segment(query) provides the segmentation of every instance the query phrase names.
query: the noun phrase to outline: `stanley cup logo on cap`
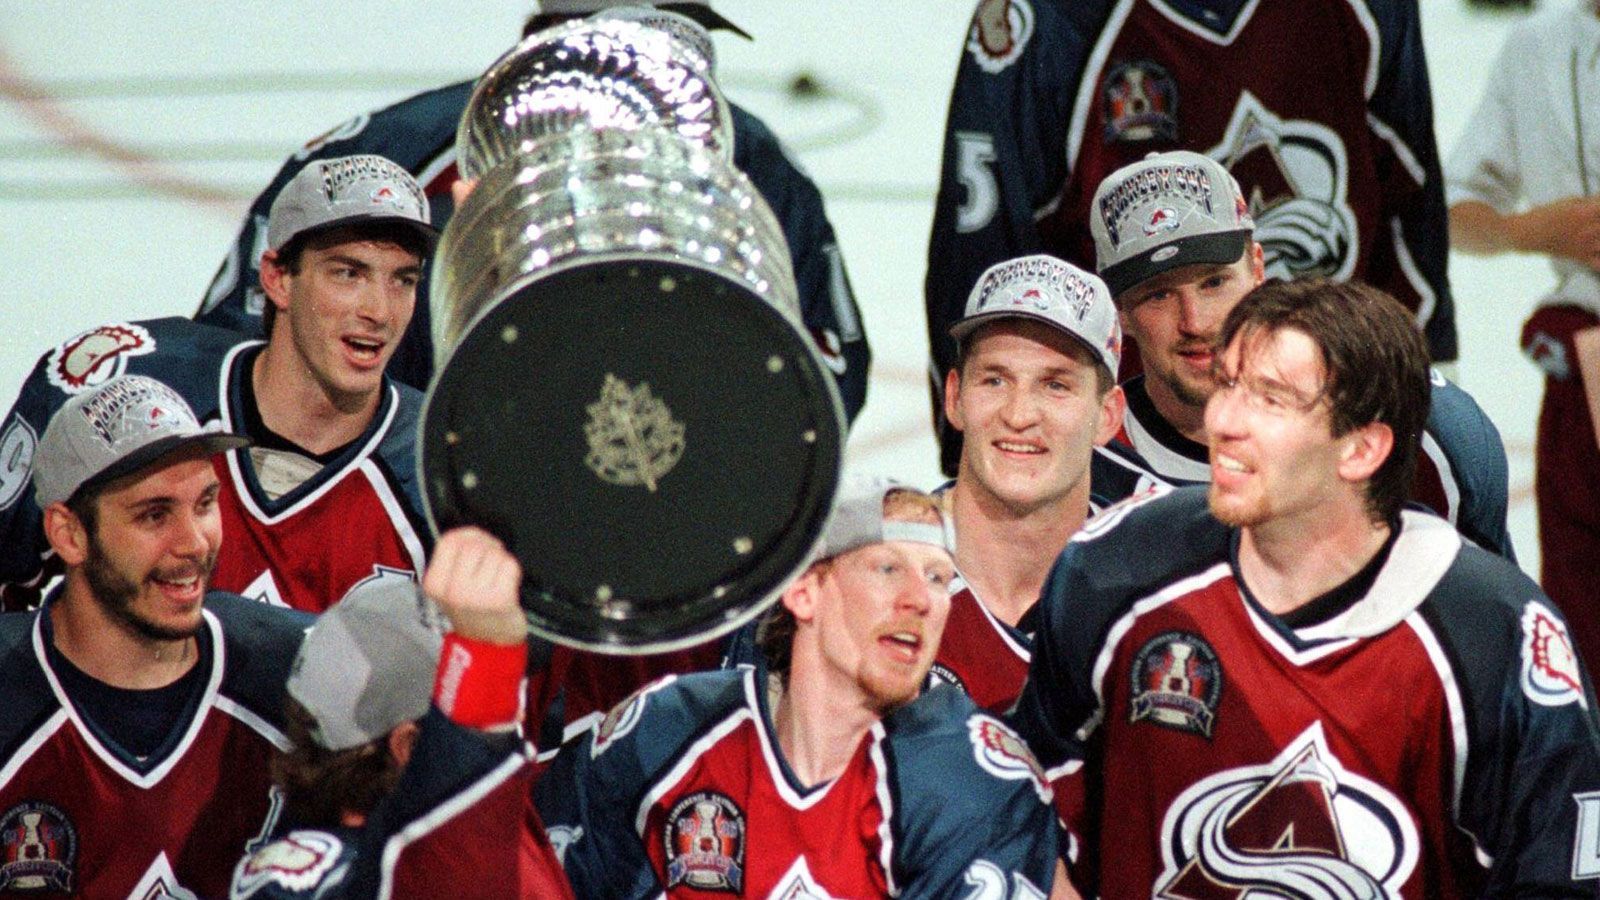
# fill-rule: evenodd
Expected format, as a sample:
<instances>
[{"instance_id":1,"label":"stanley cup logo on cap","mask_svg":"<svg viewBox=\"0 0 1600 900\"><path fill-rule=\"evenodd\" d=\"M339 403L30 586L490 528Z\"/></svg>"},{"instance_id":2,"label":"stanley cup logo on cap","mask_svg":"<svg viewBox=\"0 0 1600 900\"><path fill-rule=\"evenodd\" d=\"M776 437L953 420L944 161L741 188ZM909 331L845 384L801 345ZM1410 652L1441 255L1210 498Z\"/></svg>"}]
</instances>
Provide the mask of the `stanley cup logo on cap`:
<instances>
[{"instance_id":1,"label":"stanley cup logo on cap","mask_svg":"<svg viewBox=\"0 0 1600 900\"><path fill-rule=\"evenodd\" d=\"M198 428L184 401L166 385L150 379L130 378L111 383L89 399L80 409L97 436L112 448L131 438L137 439L153 431L178 431Z\"/></svg>"},{"instance_id":2,"label":"stanley cup logo on cap","mask_svg":"<svg viewBox=\"0 0 1600 900\"><path fill-rule=\"evenodd\" d=\"M1099 212L1107 233L1114 246L1122 243L1126 217L1142 201L1160 194L1164 199L1182 198L1203 209L1208 216L1213 214L1211 199L1213 191L1210 176L1200 167L1185 165L1164 165L1140 171L1099 199ZM1157 210L1172 219L1166 230L1177 227L1177 212L1169 208ZM1152 221L1144 224L1149 225L1157 224Z\"/></svg>"},{"instance_id":3,"label":"stanley cup logo on cap","mask_svg":"<svg viewBox=\"0 0 1600 900\"><path fill-rule=\"evenodd\" d=\"M1062 265L1042 257L1024 257L999 266L990 271L979 290L978 302L968 315L1002 306L1029 307L1045 313L1059 304L1081 321L1086 316L1094 300L1093 286Z\"/></svg>"},{"instance_id":4,"label":"stanley cup logo on cap","mask_svg":"<svg viewBox=\"0 0 1600 900\"><path fill-rule=\"evenodd\" d=\"M358 184L377 183L367 197L373 205L387 205L414 215L423 207L424 197L406 171L385 158L367 155L349 157L320 163L322 190L324 195L331 204L350 200L349 192Z\"/></svg>"}]
</instances>

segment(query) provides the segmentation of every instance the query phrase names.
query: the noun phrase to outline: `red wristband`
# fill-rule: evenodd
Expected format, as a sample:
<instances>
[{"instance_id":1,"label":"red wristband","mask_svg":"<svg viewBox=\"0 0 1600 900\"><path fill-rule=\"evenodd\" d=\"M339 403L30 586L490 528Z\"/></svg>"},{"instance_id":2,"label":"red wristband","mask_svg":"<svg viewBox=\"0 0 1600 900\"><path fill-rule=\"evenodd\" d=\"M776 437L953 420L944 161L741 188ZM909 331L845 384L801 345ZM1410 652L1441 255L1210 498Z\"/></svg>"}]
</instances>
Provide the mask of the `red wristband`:
<instances>
[{"instance_id":1,"label":"red wristband","mask_svg":"<svg viewBox=\"0 0 1600 900\"><path fill-rule=\"evenodd\" d=\"M451 719L462 726L485 730L515 726L521 723L527 653L527 644L503 645L467 638L453 633L445 636L436 677L433 702Z\"/></svg>"}]
</instances>

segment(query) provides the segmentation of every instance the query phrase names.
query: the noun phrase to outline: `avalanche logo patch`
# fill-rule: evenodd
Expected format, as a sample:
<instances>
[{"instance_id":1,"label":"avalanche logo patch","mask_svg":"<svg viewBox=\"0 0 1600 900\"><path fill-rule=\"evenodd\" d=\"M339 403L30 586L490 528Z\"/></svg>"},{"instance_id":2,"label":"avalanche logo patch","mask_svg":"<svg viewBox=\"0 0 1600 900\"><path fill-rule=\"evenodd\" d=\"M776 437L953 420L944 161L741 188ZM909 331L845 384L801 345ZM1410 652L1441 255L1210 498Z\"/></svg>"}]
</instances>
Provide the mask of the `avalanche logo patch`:
<instances>
[{"instance_id":1,"label":"avalanche logo patch","mask_svg":"<svg viewBox=\"0 0 1600 900\"><path fill-rule=\"evenodd\" d=\"M667 818L663 834L666 853L667 890L682 884L698 890L741 894L743 888L746 827L744 814L730 798L718 792L702 791L687 795L673 807Z\"/></svg>"},{"instance_id":2,"label":"avalanche logo patch","mask_svg":"<svg viewBox=\"0 0 1600 900\"><path fill-rule=\"evenodd\" d=\"M16 416L0 435L0 511L7 509L18 499L30 481L32 466L37 445L37 437L32 427L21 416Z\"/></svg>"},{"instance_id":3,"label":"avalanche logo patch","mask_svg":"<svg viewBox=\"0 0 1600 900\"><path fill-rule=\"evenodd\" d=\"M1211 739L1223 681L1221 667L1216 653L1202 637L1189 632L1171 631L1159 635L1146 642L1134 656L1131 675L1130 724L1144 721Z\"/></svg>"},{"instance_id":4,"label":"avalanche logo patch","mask_svg":"<svg viewBox=\"0 0 1600 900\"><path fill-rule=\"evenodd\" d=\"M1104 139L1106 143L1126 143L1176 139L1178 132L1178 92L1176 82L1164 67L1148 59L1121 63L1113 67L1106 76L1102 90L1104 125Z\"/></svg>"},{"instance_id":5,"label":"avalanche logo patch","mask_svg":"<svg viewBox=\"0 0 1600 900\"><path fill-rule=\"evenodd\" d=\"M294 893L313 889L339 860L343 844L336 836L322 831L296 830L281 839L268 844L239 863L236 869L232 897L247 898L265 885L274 884Z\"/></svg>"},{"instance_id":6,"label":"avalanche logo patch","mask_svg":"<svg viewBox=\"0 0 1600 900\"><path fill-rule=\"evenodd\" d=\"M1521 621L1523 631L1521 681L1523 690L1530 700L1540 705L1554 707L1576 702L1587 709L1578 662L1566 627L1549 608L1535 601L1530 601L1525 607Z\"/></svg>"},{"instance_id":7,"label":"avalanche logo patch","mask_svg":"<svg viewBox=\"0 0 1600 900\"><path fill-rule=\"evenodd\" d=\"M1152 211L1142 228L1144 235L1148 237L1153 237L1164 232L1172 231L1178 228L1180 223L1177 211L1170 207L1159 207Z\"/></svg>"},{"instance_id":8,"label":"avalanche logo patch","mask_svg":"<svg viewBox=\"0 0 1600 900\"><path fill-rule=\"evenodd\" d=\"M966 46L980 69L990 74L998 74L1014 63L1022 54L1034 31L1035 14L1029 0L982 0L975 13Z\"/></svg>"},{"instance_id":9,"label":"avalanche logo patch","mask_svg":"<svg viewBox=\"0 0 1600 900\"><path fill-rule=\"evenodd\" d=\"M1314 897L1341 900L1397 898L1419 862L1420 843L1415 823L1401 801L1384 786L1345 769L1329 748L1319 721L1311 725L1269 764L1231 769L1207 777L1180 794L1164 816L1161 839L1164 866L1154 897L1168 899L1235 896Z\"/></svg>"},{"instance_id":10,"label":"avalanche logo patch","mask_svg":"<svg viewBox=\"0 0 1600 900\"><path fill-rule=\"evenodd\" d=\"M998 778L1005 780L1027 780L1031 783L1043 803L1051 802L1053 792L1041 766L1023 740L1011 729L994 718L980 713L968 718L968 731L974 747L975 759L981 768Z\"/></svg>"},{"instance_id":11,"label":"avalanche logo patch","mask_svg":"<svg viewBox=\"0 0 1600 900\"><path fill-rule=\"evenodd\" d=\"M27 801L9 808L0 818L0 891L71 893L78 839L75 828L65 814L55 806L38 801Z\"/></svg>"},{"instance_id":12,"label":"avalanche logo patch","mask_svg":"<svg viewBox=\"0 0 1600 900\"><path fill-rule=\"evenodd\" d=\"M156 349L155 341L144 327L131 323L115 323L101 326L79 334L56 347L47 359L46 372L49 382L68 394L76 394L99 385L124 373L128 358L151 353Z\"/></svg>"}]
</instances>

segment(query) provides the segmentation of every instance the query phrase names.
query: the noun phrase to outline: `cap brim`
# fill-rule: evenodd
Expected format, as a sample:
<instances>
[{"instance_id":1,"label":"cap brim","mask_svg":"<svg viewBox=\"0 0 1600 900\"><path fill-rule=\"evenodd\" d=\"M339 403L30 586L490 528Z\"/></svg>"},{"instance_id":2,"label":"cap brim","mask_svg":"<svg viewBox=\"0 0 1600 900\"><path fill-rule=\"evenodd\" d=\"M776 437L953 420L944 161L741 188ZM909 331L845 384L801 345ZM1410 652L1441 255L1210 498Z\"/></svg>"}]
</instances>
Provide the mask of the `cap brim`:
<instances>
[{"instance_id":1,"label":"cap brim","mask_svg":"<svg viewBox=\"0 0 1600 900\"><path fill-rule=\"evenodd\" d=\"M1090 351L1091 358L1099 361L1102 356L1102 350L1094 346L1083 336L1065 327L1047 316L1016 307L1006 307L972 315L957 322L949 330L950 336L958 342L964 341L972 332L991 322L1004 319L1027 319L1040 322L1069 337Z\"/></svg>"},{"instance_id":2,"label":"cap brim","mask_svg":"<svg viewBox=\"0 0 1600 900\"><path fill-rule=\"evenodd\" d=\"M408 227L415 232L423 239L426 249L430 254L436 247L441 233L437 228L406 216L380 215L356 215L328 222L299 232L283 243L285 244L297 238L303 238L339 228L375 224L391 223Z\"/></svg>"},{"instance_id":3,"label":"cap brim","mask_svg":"<svg viewBox=\"0 0 1600 900\"><path fill-rule=\"evenodd\" d=\"M1108 267L1098 274L1106 283L1114 298L1149 278L1180 267L1199 264L1230 264L1242 258L1252 237L1252 231L1248 229L1197 235L1169 242Z\"/></svg>"},{"instance_id":4,"label":"cap brim","mask_svg":"<svg viewBox=\"0 0 1600 900\"><path fill-rule=\"evenodd\" d=\"M242 435L222 432L163 437L124 457L83 482L75 489L72 496L77 496L86 490L135 473L175 453L195 447L201 448L211 455L250 445L250 439Z\"/></svg>"},{"instance_id":5,"label":"cap brim","mask_svg":"<svg viewBox=\"0 0 1600 900\"><path fill-rule=\"evenodd\" d=\"M709 30L723 30L732 32L747 40L754 40L753 36L733 23L716 10L708 6L696 8L691 15Z\"/></svg>"}]
</instances>

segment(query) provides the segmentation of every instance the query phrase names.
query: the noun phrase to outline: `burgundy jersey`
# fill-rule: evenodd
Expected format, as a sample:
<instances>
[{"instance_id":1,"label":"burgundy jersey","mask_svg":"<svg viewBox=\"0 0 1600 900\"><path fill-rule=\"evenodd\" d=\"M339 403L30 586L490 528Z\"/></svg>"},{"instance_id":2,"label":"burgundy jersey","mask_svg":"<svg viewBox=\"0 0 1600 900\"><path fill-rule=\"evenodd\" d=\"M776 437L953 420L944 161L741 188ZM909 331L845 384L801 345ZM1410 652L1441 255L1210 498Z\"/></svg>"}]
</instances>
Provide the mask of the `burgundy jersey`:
<instances>
[{"instance_id":1,"label":"burgundy jersey","mask_svg":"<svg viewBox=\"0 0 1600 900\"><path fill-rule=\"evenodd\" d=\"M1203 490L1189 488L1120 507L1073 538L1046 590L1033 667L1014 720L1057 781L1080 853L1075 875L1103 897L1211 898L1252 895L1340 897L1593 896L1600 860L1600 741L1592 692L1559 613L1513 565L1467 544L1437 516L1406 511L1391 544L1340 592L1311 602L1311 619L1274 617L1255 601L1237 575L1237 534L1210 517Z\"/></svg>"},{"instance_id":2,"label":"burgundy jersey","mask_svg":"<svg viewBox=\"0 0 1600 900\"><path fill-rule=\"evenodd\" d=\"M1009 710L1021 691L1031 657L1031 636L997 619L976 596L965 580L958 577L952 584L950 612L930 676L931 683L952 683L967 693L979 707L994 713L1003 713Z\"/></svg>"},{"instance_id":3,"label":"burgundy jersey","mask_svg":"<svg viewBox=\"0 0 1600 900\"><path fill-rule=\"evenodd\" d=\"M7 686L0 714L0 897L74 896L91 898L225 896L232 867L251 842L266 836L277 813L267 766L274 749L288 747L280 728L286 675L308 619L214 592L206 599L200 665L206 666L204 693L156 754L142 760L129 755L80 714L48 661L40 612L0 616L0 668Z\"/></svg>"},{"instance_id":4,"label":"burgundy jersey","mask_svg":"<svg viewBox=\"0 0 1600 900\"><path fill-rule=\"evenodd\" d=\"M841 774L823 785L802 785L785 762L766 704L766 673L760 667L687 676L655 683L619 708L579 742L567 745L538 786L535 798L579 897L696 898L719 896L836 898L988 896L1043 896L1050 883L1057 844L1042 773L1014 734L954 690L935 690L870 728Z\"/></svg>"}]
</instances>

